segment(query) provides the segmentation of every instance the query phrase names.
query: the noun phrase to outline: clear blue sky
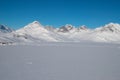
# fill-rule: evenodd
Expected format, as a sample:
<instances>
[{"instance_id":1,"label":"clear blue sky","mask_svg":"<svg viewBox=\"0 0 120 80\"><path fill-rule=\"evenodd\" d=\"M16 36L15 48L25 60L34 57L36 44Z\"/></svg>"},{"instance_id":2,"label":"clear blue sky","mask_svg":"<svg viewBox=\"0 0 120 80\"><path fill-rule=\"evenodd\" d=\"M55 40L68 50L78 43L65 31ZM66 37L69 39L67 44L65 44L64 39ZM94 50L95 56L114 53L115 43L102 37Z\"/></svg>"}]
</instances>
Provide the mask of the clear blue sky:
<instances>
[{"instance_id":1,"label":"clear blue sky","mask_svg":"<svg viewBox=\"0 0 120 80\"><path fill-rule=\"evenodd\" d=\"M120 0L0 0L0 24L4 24L13 28L17 29L22 27L31 22L35 20L38 20L41 24L46 25L52 25L56 27L58 27L62 25L69 24L76 25L74 26L85 25L89 27L89 28L93 28L101 26L110 22L120 23Z\"/></svg>"}]
</instances>

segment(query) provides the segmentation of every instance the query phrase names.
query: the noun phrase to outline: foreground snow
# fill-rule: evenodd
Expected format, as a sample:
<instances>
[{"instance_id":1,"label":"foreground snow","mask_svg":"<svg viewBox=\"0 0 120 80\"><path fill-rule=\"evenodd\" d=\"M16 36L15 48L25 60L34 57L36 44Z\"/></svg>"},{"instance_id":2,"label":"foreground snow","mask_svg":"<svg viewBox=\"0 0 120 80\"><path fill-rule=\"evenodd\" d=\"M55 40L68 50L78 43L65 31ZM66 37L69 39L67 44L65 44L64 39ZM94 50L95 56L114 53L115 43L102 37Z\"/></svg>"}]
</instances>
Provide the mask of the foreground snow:
<instances>
[{"instance_id":1,"label":"foreground snow","mask_svg":"<svg viewBox=\"0 0 120 80\"><path fill-rule=\"evenodd\" d=\"M92 43L87 42L83 43L43 43L37 46L38 45L20 46L0 46L0 80L119 80L120 78L120 45L118 44L112 44L96 43Z\"/></svg>"}]
</instances>

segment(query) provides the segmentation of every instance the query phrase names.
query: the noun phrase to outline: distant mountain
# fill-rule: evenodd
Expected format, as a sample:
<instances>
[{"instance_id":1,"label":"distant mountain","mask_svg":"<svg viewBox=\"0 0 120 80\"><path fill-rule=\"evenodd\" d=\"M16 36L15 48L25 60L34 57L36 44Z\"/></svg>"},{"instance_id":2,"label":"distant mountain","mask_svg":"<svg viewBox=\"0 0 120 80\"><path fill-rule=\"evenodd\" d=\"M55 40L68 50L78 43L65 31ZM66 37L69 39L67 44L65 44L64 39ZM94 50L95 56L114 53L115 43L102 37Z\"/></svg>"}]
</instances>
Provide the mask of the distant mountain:
<instances>
[{"instance_id":1,"label":"distant mountain","mask_svg":"<svg viewBox=\"0 0 120 80\"><path fill-rule=\"evenodd\" d=\"M92 34L96 34L94 36L94 38L97 42L98 41L102 42L100 41L105 42L120 42L120 25L116 23L110 23L102 27L98 28L93 31L96 31Z\"/></svg>"},{"instance_id":2,"label":"distant mountain","mask_svg":"<svg viewBox=\"0 0 120 80\"><path fill-rule=\"evenodd\" d=\"M46 42L75 42L88 41L103 42L107 42L114 43L112 42L119 43L120 43L120 24L115 23L111 23L106 25L105 26L94 29L90 29L85 26L84 25L77 28L69 24L66 25L59 28L55 28L50 26L45 26L45 27L38 22L39 21L35 21L18 30L14 31L11 29L5 26L1 25L0 26L0 31L2 34L0 36L0 42L5 42L22 43L29 43L33 42L31 43Z\"/></svg>"},{"instance_id":3,"label":"distant mountain","mask_svg":"<svg viewBox=\"0 0 120 80\"><path fill-rule=\"evenodd\" d=\"M6 26L0 24L0 32L6 33L11 32L14 30Z\"/></svg>"},{"instance_id":4,"label":"distant mountain","mask_svg":"<svg viewBox=\"0 0 120 80\"><path fill-rule=\"evenodd\" d=\"M56 39L55 39L50 35L54 35L54 34L46 29L44 29L46 28L42 26L38 21L35 21L22 28L18 30L16 30L16 35L18 36L19 34L19 37L23 37L23 36L27 38L28 39L29 39L34 42L34 39L36 41L37 39L38 43L40 41L49 41L47 42L52 41L56 41ZM28 38L28 36L29 36L29 37Z\"/></svg>"},{"instance_id":5,"label":"distant mountain","mask_svg":"<svg viewBox=\"0 0 120 80\"><path fill-rule=\"evenodd\" d=\"M10 40L15 38L12 37L11 39L11 35L13 31L14 33L14 30L6 26L0 24L0 44L11 43L12 43L12 40ZM18 41L18 40L17 39L17 41Z\"/></svg>"},{"instance_id":6,"label":"distant mountain","mask_svg":"<svg viewBox=\"0 0 120 80\"><path fill-rule=\"evenodd\" d=\"M111 23L106 25L105 26L98 29L99 31L104 32L109 32L116 33L120 33L120 24L115 23Z\"/></svg>"},{"instance_id":7,"label":"distant mountain","mask_svg":"<svg viewBox=\"0 0 120 80\"><path fill-rule=\"evenodd\" d=\"M57 29L51 26L44 26L46 27L43 27L49 31L55 32Z\"/></svg>"},{"instance_id":8,"label":"distant mountain","mask_svg":"<svg viewBox=\"0 0 120 80\"><path fill-rule=\"evenodd\" d=\"M86 31L90 29L86 28L88 27L84 25L79 27L76 29L79 31Z\"/></svg>"},{"instance_id":9,"label":"distant mountain","mask_svg":"<svg viewBox=\"0 0 120 80\"><path fill-rule=\"evenodd\" d=\"M66 25L59 28L58 31L59 32L63 32L64 33L69 32L75 27L71 26L73 25L67 24Z\"/></svg>"},{"instance_id":10,"label":"distant mountain","mask_svg":"<svg viewBox=\"0 0 120 80\"><path fill-rule=\"evenodd\" d=\"M31 23L22 28L18 30L15 31L21 33L34 34L38 34L43 32L47 32L45 33L49 32L37 21L35 21Z\"/></svg>"}]
</instances>

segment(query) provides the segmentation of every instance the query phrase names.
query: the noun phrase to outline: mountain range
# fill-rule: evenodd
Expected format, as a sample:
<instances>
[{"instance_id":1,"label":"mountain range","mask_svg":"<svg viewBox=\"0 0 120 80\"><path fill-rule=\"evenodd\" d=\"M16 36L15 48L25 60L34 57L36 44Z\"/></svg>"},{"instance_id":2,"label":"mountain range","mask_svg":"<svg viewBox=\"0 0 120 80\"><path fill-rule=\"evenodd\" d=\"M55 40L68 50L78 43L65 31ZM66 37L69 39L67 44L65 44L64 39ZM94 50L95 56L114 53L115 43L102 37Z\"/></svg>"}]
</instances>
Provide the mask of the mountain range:
<instances>
[{"instance_id":1,"label":"mountain range","mask_svg":"<svg viewBox=\"0 0 120 80\"><path fill-rule=\"evenodd\" d=\"M37 21L35 21L31 23L20 29L16 30L15 30L3 25L0 25L0 44L4 44L15 43L13 44L22 43L32 43L49 42L78 42L87 41L98 42L115 43L120 43L120 24L116 23L112 23L106 24L106 25L95 29L91 29L87 28L88 27L84 25L77 28L76 27L69 24L66 24L66 25L59 28L55 28L51 26L44 26Z\"/></svg>"}]
</instances>

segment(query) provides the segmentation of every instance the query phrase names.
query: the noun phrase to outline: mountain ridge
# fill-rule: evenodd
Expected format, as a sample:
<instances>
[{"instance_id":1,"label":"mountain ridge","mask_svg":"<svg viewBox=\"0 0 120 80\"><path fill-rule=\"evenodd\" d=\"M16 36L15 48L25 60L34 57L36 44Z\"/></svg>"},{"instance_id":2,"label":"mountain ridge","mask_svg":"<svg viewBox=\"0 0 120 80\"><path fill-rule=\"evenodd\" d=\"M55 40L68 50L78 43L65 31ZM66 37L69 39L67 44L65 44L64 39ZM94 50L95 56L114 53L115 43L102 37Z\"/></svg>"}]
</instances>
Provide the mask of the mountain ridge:
<instances>
[{"instance_id":1,"label":"mountain ridge","mask_svg":"<svg viewBox=\"0 0 120 80\"><path fill-rule=\"evenodd\" d=\"M14 31L14 30L4 25L1 25L0 23L0 32L4 33L8 33Z\"/></svg>"},{"instance_id":2,"label":"mountain ridge","mask_svg":"<svg viewBox=\"0 0 120 80\"><path fill-rule=\"evenodd\" d=\"M102 42L108 42L112 43L113 42L120 43L120 24L116 23L112 23L106 24L106 25L95 29L91 29L87 28L88 27L84 25L77 28L74 26L70 24L66 24L66 25L59 28L55 28L50 26L48 27L46 27L41 24L37 21L33 21L35 22L30 23L24 27L15 31L14 31L11 29L4 26L1 26L0 29L1 30L0 41L5 42L3 41L8 42L19 43L19 42L23 43L22 42L26 43L31 42L35 43L34 42L38 43L39 42L78 42L85 41ZM4 31L5 29L6 31ZM7 33L5 32L7 31Z\"/></svg>"}]
</instances>

